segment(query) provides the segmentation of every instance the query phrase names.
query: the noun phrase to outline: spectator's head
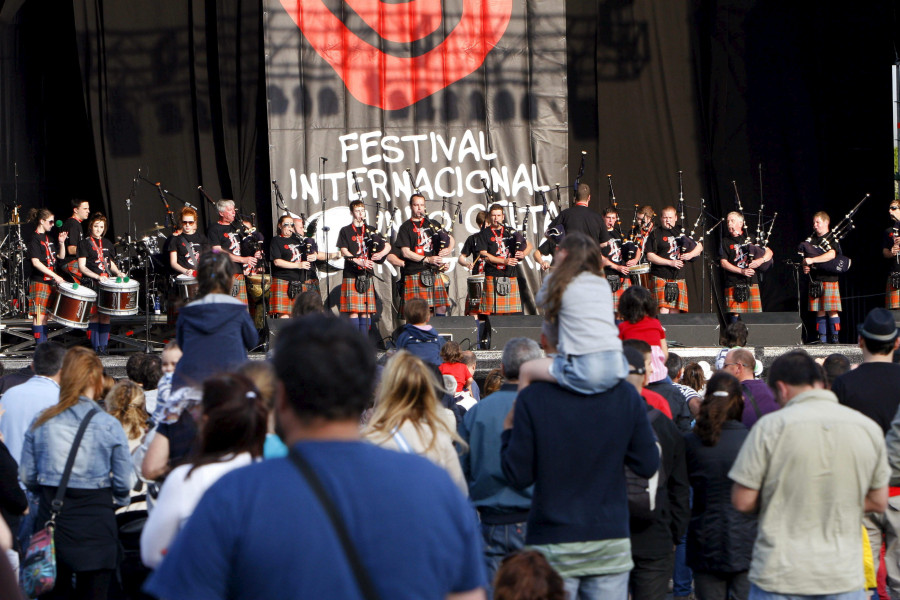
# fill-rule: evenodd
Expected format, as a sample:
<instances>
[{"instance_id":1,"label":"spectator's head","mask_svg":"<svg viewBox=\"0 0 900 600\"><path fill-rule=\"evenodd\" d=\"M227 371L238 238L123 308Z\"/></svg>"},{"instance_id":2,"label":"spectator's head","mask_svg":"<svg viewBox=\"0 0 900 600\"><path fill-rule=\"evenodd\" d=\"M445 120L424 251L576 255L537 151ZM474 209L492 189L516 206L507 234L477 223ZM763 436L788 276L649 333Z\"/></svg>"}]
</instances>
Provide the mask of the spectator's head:
<instances>
[{"instance_id":1,"label":"spectator's head","mask_svg":"<svg viewBox=\"0 0 900 600\"><path fill-rule=\"evenodd\" d=\"M405 302L404 307L404 316L408 324L417 325L423 325L429 322L430 316L430 311L428 303L424 299L418 298L414 298Z\"/></svg>"},{"instance_id":2,"label":"spectator's head","mask_svg":"<svg viewBox=\"0 0 900 600\"><path fill-rule=\"evenodd\" d=\"M533 550L520 550L505 557L502 561L493 581L494 591L494 600L565 600L567 596L563 580L540 552Z\"/></svg>"},{"instance_id":3,"label":"spectator's head","mask_svg":"<svg viewBox=\"0 0 900 600\"><path fill-rule=\"evenodd\" d=\"M851 370L851 365L850 361L844 354L834 353L825 358L822 365L826 376L826 386L829 390L832 384L836 378Z\"/></svg>"},{"instance_id":4,"label":"spectator's head","mask_svg":"<svg viewBox=\"0 0 900 600\"><path fill-rule=\"evenodd\" d=\"M729 420L741 421L744 406L743 393L739 380L729 373L719 371L712 376L707 385L706 395L700 406L694 431L704 444L708 446L715 446L719 440L724 423Z\"/></svg>"},{"instance_id":5,"label":"spectator's head","mask_svg":"<svg viewBox=\"0 0 900 600\"><path fill-rule=\"evenodd\" d=\"M32 362L32 367L35 374L51 378L58 377L61 370L66 352L65 347L56 342L51 341L36 345L34 352Z\"/></svg>"},{"instance_id":6,"label":"spectator's head","mask_svg":"<svg viewBox=\"0 0 900 600\"><path fill-rule=\"evenodd\" d=\"M276 432L275 412L275 402L278 391L278 381L274 369L269 361L259 361L251 360L242 364L235 372L246 377L254 384L261 395L268 413L267 430L270 434Z\"/></svg>"},{"instance_id":7,"label":"spectator's head","mask_svg":"<svg viewBox=\"0 0 900 600\"><path fill-rule=\"evenodd\" d=\"M191 472L199 466L223 461L236 454L247 452L254 458L262 456L263 448L267 431L268 411L265 401L259 391L250 379L236 372L210 377L204 381L202 401L203 417L199 432L197 456L191 460Z\"/></svg>"},{"instance_id":8,"label":"spectator's head","mask_svg":"<svg viewBox=\"0 0 900 600\"><path fill-rule=\"evenodd\" d=\"M899 343L898 332L892 313L886 309L880 307L871 310L867 315L864 322L859 328L859 345L863 352L865 361L872 360L872 356L892 358L893 351L897 349Z\"/></svg>"},{"instance_id":9,"label":"spectator's head","mask_svg":"<svg viewBox=\"0 0 900 600\"><path fill-rule=\"evenodd\" d=\"M746 346L749 332L745 322L738 320L727 325L725 329L724 338L724 345L727 347L741 347Z\"/></svg>"},{"instance_id":10,"label":"spectator's head","mask_svg":"<svg viewBox=\"0 0 900 600\"><path fill-rule=\"evenodd\" d=\"M666 360L665 365L667 369L668 375L673 382L679 382L682 374L683 365L683 361L681 357L673 352L670 351Z\"/></svg>"},{"instance_id":11,"label":"spectator's head","mask_svg":"<svg viewBox=\"0 0 900 600\"><path fill-rule=\"evenodd\" d=\"M131 380L140 385L143 385L143 375L144 371L143 366L149 354L142 352L138 352L131 355L126 362L125 368L126 376Z\"/></svg>"},{"instance_id":12,"label":"spectator's head","mask_svg":"<svg viewBox=\"0 0 900 600\"><path fill-rule=\"evenodd\" d=\"M517 337L509 340L504 347L501 359L501 365L503 377L510 382L516 382L519 377L521 365L526 362L537 359L542 357L542 352L540 347L533 339L522 337Z\"/></svg>"},{"instance_id":13,"label":"spectator's head","mask_svg":"<svg viewBox=\"0 0 900 600\"><path fill-rule=\"evenodd\" d=\"M728 352L725 358L723 366L721 370L734 376L740 381L744 381L754 379L754 371L756 362L753 353L743 348L737 348Z\"/></svg>"},{"instance_id":14,"label":"spectator's head","mask_svg":"<svg viewBox=\"0 0 900 600\"><path fill-rule=\"evenodd\" d=\"M629 373L626 379L640 392L643 388L648 380L651 367L649 357L647 357L639 350L633 346L623 344L623 352L629 365Z\"/></svg>"},{"instance_id":15,"label":"spectator's head","mask_svg":"<svg viewBox=\"0 0 900 600\"><path fill-rule=\"evenodd\" d=\"M148 391L156 389L159 381L163 374L161 357L156 355L147 355L141 366L140 377L140 382L144 390Z\"/></svg>"},{"instance_id":16,"label":"spectator's head","mask_svg":"<svg viewBox=\"0 0 900 600\"><path fill-rule=\"evenodd\" d=\"M701 365L695 362L691 362L685 366L683 375L681 379L681 383L688 386L696 391L702 390L706 385L706 379L705 374Z\"/></svg>"},{"instance_id":17,"label":"spectator's head","mask_svg":"<svg viewBox=\"0 0 900 600\"><path fill-rule=\"evenodd\" d=\"M470 350L466 351L461 351L461 362L466 365L470 372L474 374L477 366L477 358L474 352Z\"/></svg>"},{"instance_id":18,"label":"spectator's head","mask_svg":"<svg viewBox=\"0 0 900 600\"><path fill-rule=\"evenodd\" d=\"M69 349L65 354L60 372L60 394L58 403L46 409L35 420L32 427L36 428L68 409L78 404L80 396L85 396L91 399L100 400L103 384L103 366L98 356L91 350L80 346Z\"/></svg>"},{"instance_id":19,"label":"spectator's head","mask_svg":"<svg viewBox=\"0 0 900 600\"><path fill-rule=\"evenodd\" d=\"M458 343L449 339L440 349L440 356L444 363L458 363L462 362L462 352Z\"/></svg>"},{"instance_id":20,"label":"spectator's head","mask_svg":"<svg viewBox=\"0 0 900 600\"><path fill-rule=\"evenodd\" d=\"M97 401L103 408L107 408L104 403L106 397L116 383L115 379L104 371L100 391L97 397Z\"/></svg>"},{"instance_id":21,"label":"spectator's head","mask_svg":"<svg viewBox=\"0 0 900 600\"><path fill-rule=\"evenodd\" d=\"M650 382L653 375L652 356L652 350L650 345L645 341L637 339L631 339L622 341L623 351L627 348L635 350L641 354L642 358L642 362L645 371L643 379L642 387L646 385ZM628 364L632 364L631 359ZM628 353L625 357L628 358ZM640 387L637 389L640 391Z\"/></svg>"},{"instance_id":22,"label":"spectator's head","mask_svg":"<svg viewBox=\"0 0 900 600\"><path fill-rule=\"evenodd\" d=\"M198 296L202 297L212 293L231 294L232 280L236 270L228 253L212 251L201 254L198 261Z\"/></svg>"},{"instance_id":23,"label":"spectator's head","mask_svg":"<svg viewBox=\"0 0 900 600\"><path fill-rule=\"evenodd\" d=\"M325 312L323 301L319 293L315 291L309 290L303 292L296 297L292 306L291 317L296 318L309 314Z\"/></svg>"},{"instance_id":24,"label":"spectator's head","mask_svg":"<svg viewBox=\"0 0 900 600\"><path fill-rule=\"evenodd\" d=\"M106 395L104 402L107 412L115 417L122 425L129 440L139 439L145 432L149 416L146 410L144 392L142 388L132 381L126 379L116 383Z\"/></svg>"},{"instance_id":25,"label":"spectator's head","mask_svg":"<svg viewBox=\"0 0 900 600\"><path fill-rule=\"evenodd\" d=\"M293 319L278 332L272 362L277 376L283 386L284 404L279 403L278 413L284 427L288 426L284 419L292 417L305 425L315 420L330 421L357 421L371 399L375 370L375 357L367 341L358 329L345 320L332 318L322 314ZM302 363L303 369L297 368Z\"/></svg>"},{"instance_id":26,"label":"spectator's head","mask_svg":"<svg viewBox=\"0 0 900 600\"><path fill-rule=\"evenodd\" d=\"M769 370L768 385L775 391L778 402L783 406L798 394L813 389L824 387L824 372L808 353L800 349L790 351L776 358Z\"/></svg>"},{"instance_id":27,"label":"spectator's head","mask_svg":"<svg viewBox=\"0 0 900 600\"><path fill-rule=\"evenodd\" d=\"M633 285L624 290L620 299L618 307L619 313L625 321L632 323L636 323L645 317L655 318L657 315L658 307L655 294L645 287L637 285Z\"/></svg>"},{"instance_id":28,"label":"spectator's head","mask_svg":"<svg viewBox=\"0 0 900 600\"><path fill-rule=\"evenodd\" d=\"M170 373L174 373L177 364L181 358L183 353L176 340L169 341L161 354L161 366L163 374Z\"/></svg>"},{"instance_id":29,"label":"spectator's head","mask_svg":"<svg viewBox=\"0 0 900 600\"><path fill-rule=\"evenodd\" d=\"M485 379L484 388L482 392L482 397L485 397L501 388L504 380L501 368L493 368L487 375Z\"/></svg>"}]
</instances>

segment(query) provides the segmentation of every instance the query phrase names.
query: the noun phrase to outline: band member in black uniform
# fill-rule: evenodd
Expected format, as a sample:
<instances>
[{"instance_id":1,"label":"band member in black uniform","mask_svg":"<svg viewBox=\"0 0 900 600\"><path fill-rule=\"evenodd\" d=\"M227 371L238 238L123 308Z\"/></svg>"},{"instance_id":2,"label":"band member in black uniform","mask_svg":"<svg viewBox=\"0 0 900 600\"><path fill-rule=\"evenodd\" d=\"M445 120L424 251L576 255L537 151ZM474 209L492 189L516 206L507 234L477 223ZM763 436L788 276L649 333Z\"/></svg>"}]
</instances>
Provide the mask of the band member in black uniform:
<instances>
[{"instance_id":1,"label":"band member in black uniform","mask_svg":"<svg viewBox=\"0 0 900 600\"><path fill-rule=\"evenodd\" d=\"M88 224L89 236L79 243L77 253L77 260L82 282L97 290L96 282L105 280L112 276L118 277L123 275L111 258L115 255L114 244L103 237L107 229L107 218L100 213L96 213ZM88 330L91 344L95 352L102 355L108 354L107 350L110 332L110 316L99 312L95 304L90 314Z\"/></svg>"},{"instance_id":2,"label":"band member in black uniform","mask_svg":"<svg viewBox=\"0 0 900 600\"><path fill-rule=\"evenodd\" d=\"M504 224L503 208L498 204L492 204L489 211L490 226L481 231L480 247L485 261L485 284L480 311L482 315L522 313L521 298L517 278L517 264L533 249L531 242L527 241L525 250L515 251L510 248L511 232Z\"/></svg>"},{"instance_id":3,"label":"band member in black uniform","mask_svg":"<svg viewBox=\"0 0 900 600\"><path fill-rule=\"evenodd\" d=\"M810 279L808 309L816 312L816 329L821 343L839 343L840 318L838 313L842 310L840 294L837 274L821 271L815 265L832 260L842 253L838 243L827 238L830 226L830 216L822 210L814 214L813 223L814 234L808 239L811 245L825 251L818 256L803 255L803 273L809 275Z\"/></svg>"},{"instance_id":4,"label":"band member in black uniform","mask_svg":"<svg viewBox=\"0 0 900 600\"><path fill-rule=\"evenodd\" d=\"M280 318L290 317L295 298L303 292L312 291L319 293L319 282L314 261L318 260L317 245L313 239L305 237L304 223L300 217L284 214L278 219L278 234L271 239L269 254L273 262L272 274L273 278L271 301L269 309L272 316Z\"/></svg>"},{"instance_id":5,"label":"band member in black uniform","mask_svg":"<svg viewBox=\"0 0 900 600\"><path fill-rule=\"evenodd\" d=\"M56 243L49 235L54 223L54 216L48 209L32 209L27 214L27 222L35 222L36 230L29 243L27 256L30 260L32 268L29 290L29 313L33 318L32 330L37 344L46 342L46 314L50 295L54 285L65 280L55 272L57 259L64 259L66 255L65 243L69 235L64 231L60 232Z\"/></svg>"},{"instance_id":6,"label":"band member in black uniform","mask_svg":"<svg viewBox=\"0 0 900 600\"><path fill-rule=\"evenodd\" d=\"M699 255L703 249L702 243L698 242L696 247L690 252L682 253L681 244L681 235L675 232L676 212L675 207L667 206L661 210L661 227L652 230L646 242L645 251L650 264L651 284L656 295L660 313L664 314L668 313L687 312L689 308L686 281L680 274L685 262Z\"/></svg>"},{"instance_id":7,"label":"band member in black uniform","mask_svg":"<svg viewBox=\"0 0 900 600\"><path fill-rule=\"evenodd\" d=\"M84 238L84 221L90 216L90 206L88 201L79 199L72 199L71 203L73 211L71 216L64 222L63 229L67 234L67 240L66 251L69 259L64 264L66 270L71 277L72 281L81 282L81 273L78 268L77 255L77 249L80 243Z\"/></svg>"},{"instance_id":8,"label":"band member in black uniform","mask_svg":"<svg viewBox=\"0 0 900 600\"><path fill-rule=\"evenodd\" d=\"M631 284L629 274L629 269L638 263L641 257L639 248L630 259L625 253L623 233L615 228L619 217L616 207L607 207L603 213L604 223L610 239L608 247L602 249L603 265L613 293L614 310L617 314L619 301L623 293Z\"/></svg>"},{"instance_id":9,"label":"band member in black uniform","mask_svg":"<svg viewBox=\"0 0 900 600\"><path fill-rule=\"evenodd\" d=\"M889 210L893 225L886 229L883 238L883 254L885 258L890 259L890 275L886 284L886 299L885 306L889 309L900 309L900 201L895 199L890 201Z\"/></svg>"},{"instance_id":10,"label":"band member in black uniform","mask_svg":"<svg viewBox=\"0 0 900 600\"><path fill-rule=\"evenodd\" d=\"M217 202L216 206L219 216L219 220L209 227L208 237L213 250L227 252L230 256L232 261L240 266L239 272L234 275L231 295L248 304L245 275L252 271L261 256L261 252L257 251L252 255L242 255L241 244L242 236L240 232L242 227L235 222L236 213L234 201L230 199L222 199Z\"/></svg>"},{"instance_id":11,"label":"band member in black uniform","mask_svg":"<svg viewBox=\"0 0 900 600\"><path fill-rule=\"evenodd\" d=\"M355 200L349 206L353 219L352 223L340 229L337 245L344 259L344 271L341 288L340 303L340 312L348 315L351 321L364 333L368 333L370 326L370 318L376 308L374 286L371 276L375 263L391 252L391 245L385 241L383 249L370 253L370 241L376 233L373 226L366 224L366 211L363 201Z\"/></svg>"},{"instance_id":12,"label":"band member in black uniform","mask_svg":"<svg viewBox=\"0 0 900 600\"><path fill-rule=\"evenodd\" d=\"M169 251L169 264L173 272L177 275L188 275L196 277L199 259L200 255L210 249L209 239L198 231L199 220L196 210L190 207L183 207L179 214L181 233L171 239Z\"/></svg>"},{"instance_id":13,"label":"band member in black uniform","mask_svg":"<svg viewBox=\"0 0 900 600\"><path fill-rule=\"evenodd\" d=\"M580 183L577 188L575 205L562 211L550 226L561 225L566 232L577 231L583 233L604 247L609 240L609 235L603 219L599 213L588 207L591 197L588 184Z\"/></svg>"},{"instance_id":14,"label":"band member in black uniform","mask_svg":"<svg viewBox=\"0 0 900 600\"><path fill-rule=\"evenodd\" d=\"M469 236L464 243L457 261L463 268L471 272L472 276L483 275L485 261L481 254L482 248L480 247L481 233L484 229L488 219L488 212L480 211L476 214L475 221L479 231ZM467 289L465 315L477 315L479 311L484 288L482 282L473 289L467 282Z\"/></svg>"},{"instance_id":15,"label":"band member in black uniform","mask_svg":"<svg viewBox=\"0 0 900 600\"><path fill-rule=\"evenodd\" d=\"M729 212L726 218L727 233L723 234L719 250L719 262L724 271L725 291L727 310L731 315L732 322L736 320L739 313L755 313L762 312L761 298L758 282L757 269L772 258L773 252L767 246L762 257L755 259L751 256L746 234L744 230L744 219L740 212Z\"/></svg>"},{"instance_id":16,"label":"band member in black uniform","mask_svg":"<svg viewBox=\"0 0 900 600\"><path fill-rule=\"evenodd\" d=\"M394 244L400 251L405 264L401 272L403 279L403 291L402 298L404 303L413 298L421 298L428 303L435 315L445 315L450 304L446 286L440 273L447 270L447 264L455 242L452 235L446 233L445 240L449 238L445 248L438 248L438 235L441 230L440 226L427 218L424 195L414 194L410 199L411 217L400 225Z\"/></svg>"}]
</instances>

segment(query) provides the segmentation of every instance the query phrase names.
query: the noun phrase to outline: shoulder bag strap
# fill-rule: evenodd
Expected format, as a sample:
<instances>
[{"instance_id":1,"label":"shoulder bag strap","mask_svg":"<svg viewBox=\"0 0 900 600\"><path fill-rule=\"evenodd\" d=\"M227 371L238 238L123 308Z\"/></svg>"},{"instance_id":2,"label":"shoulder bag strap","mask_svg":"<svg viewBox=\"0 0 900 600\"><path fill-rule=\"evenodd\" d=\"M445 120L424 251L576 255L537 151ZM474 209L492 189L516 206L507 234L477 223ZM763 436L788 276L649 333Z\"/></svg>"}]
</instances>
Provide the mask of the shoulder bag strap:
<instances>
[{"instance_id":1,"label":"shoulder bag strap","mask_svg":"<svg viewBox=\"0 0 900 600\"><path fill-rule=\"evenodd\" d=\"M760 410L753 394L749 387L743 387L744 391L751 403L753 409L756 416L757 420L762 417Z\"/></svg>"},{"instance_id":2,"label":"shoulder bag strap","mask_svg":"<svg viewBox=\"0 0 900 600\"><path fill-rule=\"evenodd\" d=\"M58 488L57 493L54 499L51 503L51 520L55 519L56 515L61 511L63 505L63 501L68 483L74 464L75 458L86 429L90 421L99 410L95 407L87 413L80 424L70 450L64 470Z\"/></svg>"},{"instance_id":3,"label":"shoulder bag strap","mask_svg":"<svg viewBox=\"0 0 900 600\"><path fill-rule=\"evenodd\" d=\"M372 581L361 560L350 538L344 522L338 510L313 469L308 462L294 447L289 447L289 457L305 479L307 483L320 502L337 534L349 564L353 572L359 588L365 600L378 600L379 598Z\"/></svg>"}]
</instances>

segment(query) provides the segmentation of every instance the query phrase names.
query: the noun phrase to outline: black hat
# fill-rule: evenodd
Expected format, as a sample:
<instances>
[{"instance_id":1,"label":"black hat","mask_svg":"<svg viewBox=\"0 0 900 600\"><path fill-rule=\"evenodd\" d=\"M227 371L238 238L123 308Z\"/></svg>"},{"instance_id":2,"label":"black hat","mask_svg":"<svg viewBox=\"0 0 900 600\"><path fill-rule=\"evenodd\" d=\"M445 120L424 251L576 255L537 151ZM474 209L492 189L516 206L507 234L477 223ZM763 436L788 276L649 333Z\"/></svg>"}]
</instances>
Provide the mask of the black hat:
<instances>
[{"instance_id":1,"label":"black hat","mask_svg":"<svg viewBox=\"0 0 900 600\"><path fill-rule=\"evenodd\" d=\"M864 322L859 328L859 335L865 339L880 342L892 342L898 337L898 330L893 316L891 312L884 308L875 308L868 313Z\"/></svg>"},{"instance_id":2,"label":"black hat","mask_svg":"<svg viewBox=\"0 0 900 600\"><path fill-rule=\"evenodd\" d=\"M623 349L624 354L630 366L629 374L642 374L646 373L644 356L641 352L634 348L626 345Z\"/></svg>"}]
</instances>

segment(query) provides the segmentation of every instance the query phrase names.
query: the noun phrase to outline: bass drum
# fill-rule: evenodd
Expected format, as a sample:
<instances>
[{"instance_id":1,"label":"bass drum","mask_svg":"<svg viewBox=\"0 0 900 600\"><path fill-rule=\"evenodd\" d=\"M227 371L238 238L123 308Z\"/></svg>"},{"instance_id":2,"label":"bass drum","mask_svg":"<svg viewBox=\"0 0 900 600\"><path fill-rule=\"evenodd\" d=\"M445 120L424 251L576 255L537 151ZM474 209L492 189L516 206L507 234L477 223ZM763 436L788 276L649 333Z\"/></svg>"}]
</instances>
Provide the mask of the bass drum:
<instances>
[{"instance_id":1,"label":"bass drum","mask_svg":"<svg viewBox=\"0 0 900 600\"><path fill-rule=\"evenodd\" d=\"M640 285L650 290L650 265L646 263L642 263L629 268L629 275L632 285Z\"/></svg>"}]
</instances>

